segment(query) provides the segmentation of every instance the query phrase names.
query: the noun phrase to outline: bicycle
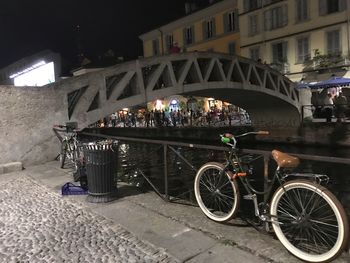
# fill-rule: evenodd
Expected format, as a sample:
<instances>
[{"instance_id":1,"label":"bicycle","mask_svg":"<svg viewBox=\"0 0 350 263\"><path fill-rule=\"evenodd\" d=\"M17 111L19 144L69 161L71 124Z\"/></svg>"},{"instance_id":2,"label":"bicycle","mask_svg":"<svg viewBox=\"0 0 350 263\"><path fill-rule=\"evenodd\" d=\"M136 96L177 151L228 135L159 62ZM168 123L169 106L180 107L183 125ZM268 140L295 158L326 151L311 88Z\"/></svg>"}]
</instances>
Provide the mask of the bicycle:
<instances>
[{"instance_id":1,"label":"bicycle","mask_svg":"<svg viewBox=\"0 0 350 263\"><path fill-rule=\"evenodd\" d=\"M75 171L77 171L82 164L81 163L81 153L79 148L80 146L79 142L77 138L77 133L79 130L73 125L55 125L53 129L62 132L64 132L64 136L62 137L59 158L60 164L60 168L64 168L65 162L66 164L66 159L70 160L71 162L74 166Z\"/></svg>"},{"instance_id":2,"label":"bicycle","mask_svg":"<svg viewBox=\"0 0 350 263\"><path fill-rule=\"evenodd\" d=\"M272 157L277 162L277 167L273 177L265 191L257 191L251 184L249 178L249 160L239 153L237 146L237 138L249 135L269 135L267 131L245 133L237 136L228 133L221 136L221 142L231 147L225 163L209 162L203 165L196 174L194 186L195 196L200 208L208 218L217 222L225 222L235 217L239 209L241 198L238 179L246 193L244 199L253 201L255 215L261 223L271 225L277 238L289 252L298 258L307 262L328 262L339 256L346 247L349 236L349 226L347 216L340 202L327 188L321 185L329 180L327 175L305 173L291 173L292 170L298 166L300 162L298 158L276 150L272 150ZM273 193L271 200L258 203L257 195L268 195L270 198ZM277 183L278 188L273 190Z\"/></svg>"}]
</instances>

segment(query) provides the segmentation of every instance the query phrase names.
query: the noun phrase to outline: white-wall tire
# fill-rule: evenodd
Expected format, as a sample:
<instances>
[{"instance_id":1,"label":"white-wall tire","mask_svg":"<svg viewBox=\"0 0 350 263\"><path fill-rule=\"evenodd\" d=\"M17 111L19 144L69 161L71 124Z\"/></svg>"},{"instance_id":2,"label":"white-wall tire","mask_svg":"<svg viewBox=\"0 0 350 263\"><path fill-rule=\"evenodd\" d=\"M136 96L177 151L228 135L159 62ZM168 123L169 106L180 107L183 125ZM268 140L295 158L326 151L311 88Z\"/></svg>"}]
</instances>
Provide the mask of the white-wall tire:
<instances>
[{"instance_id":1,"label":"white-wall tire","mask_svg":"<svg viewBox=\"0 0 350 263\"><path fill-rule=\"evenodd\" d=\"M319 185L306 180L294 180L284 184L284 185L277 189L271 201L271 206L270 210L272 221L272 226L277 237L287 250L295 256L307 262L329 262L339 256L346 247L349 235L349 227L347 217L343 207L334 195L327 189ZM318 254L313 252L323 246L317 246L317 242L320 245L328 245L327 250ZM301 201L297 204L291 206L287 209L289 202L294 199ZM297 234L292 236L294 239L286 237L291 234L293 228ZM285 218L289 217L290 223L281 224ZM317 218L317 210L319 214L325 211L325 216ZM300 216L297 212L293 215L293 211L303 211ZM310 235L310 238L303 237L306 235L303 231ZM297 221L303 217L307 219L304 221ZM310 243L314 242L314 246L312 251ZM301 247L307 248L302 251ZM292 245L291 240L296 243ZM309 243L309 248L305 243ZM308 238L312 241L307 242ZM285 222L289 222L286 218Z\"/></svg>"},{"instance_id":2,"label":"white-wall tire","mask_svg":"<svg viewBox=\"0 0 350 263\"><path fill-rule=\"evenodd\" d=\"M194 186L195 196L198 204L205 215L214 221L219 222L224 222L230 220L235 216L239 209L240 197L238 185L235 179L232 179L228 172L223 173L224 167L222 164L214 162L210 162L203 165L198 171L195 178ZM210 186L203 186L206 182L203 180L209 180ZM224 207L220 207L220 198L222 199L222 203ZM224 211L214 210L216 208ZM208 199L212 197L212 200Z\"/></svg>"}]
</instances>

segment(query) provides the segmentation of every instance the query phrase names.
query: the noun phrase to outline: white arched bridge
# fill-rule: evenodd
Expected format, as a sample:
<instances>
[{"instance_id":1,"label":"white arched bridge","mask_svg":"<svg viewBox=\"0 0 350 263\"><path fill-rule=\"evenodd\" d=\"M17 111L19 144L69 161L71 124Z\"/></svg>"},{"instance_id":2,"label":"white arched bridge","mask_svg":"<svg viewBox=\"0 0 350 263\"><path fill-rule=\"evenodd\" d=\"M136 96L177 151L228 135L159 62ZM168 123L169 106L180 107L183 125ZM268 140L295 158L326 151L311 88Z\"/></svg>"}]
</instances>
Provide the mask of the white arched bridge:
<instances>
[{"instance_id":1,"label":"white arched bridge","mask_svg":"<svg viewBox=\"0 0 350 263\"><path fill-rule=\"evenodd\" d=\"M61 96L67 121L77 121L80 127L84 127L120 109L144 104L151 101L174 95L190 95L206 97L211 97L231 103L247 110L254 125L293 126L299 125L301 108L299 94L289 79L267 66L242 57L213 53L193 52L195 53L182 53L136 60L124 63L105 69L69 79L52 85L57 86L57 91Z\"/></svg>"}]
</instances>

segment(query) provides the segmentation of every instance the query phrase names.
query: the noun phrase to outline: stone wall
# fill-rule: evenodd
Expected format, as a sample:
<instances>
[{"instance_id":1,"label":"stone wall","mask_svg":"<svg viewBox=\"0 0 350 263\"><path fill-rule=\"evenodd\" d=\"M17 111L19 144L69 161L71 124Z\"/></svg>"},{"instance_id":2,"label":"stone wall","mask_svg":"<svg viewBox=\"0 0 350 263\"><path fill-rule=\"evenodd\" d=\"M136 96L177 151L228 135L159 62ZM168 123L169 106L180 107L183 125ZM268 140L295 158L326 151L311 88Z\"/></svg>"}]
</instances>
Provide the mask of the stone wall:
<instances>
[{"instance_id":1,"label":"stone wall","mask_svg":"<svg viewBox=\"0 0 350 263\"><path fill-rule=\"evenodd\" d=\"M58 124L60 120L65 120L63 112L62 101L61 96L56 85L52 85L44 87L24 87L0 86L0 110L1 114L0 123L0 164L11 162L19 161L23 162L24 166L34 164L42 163L53 159L57 156L59 144L57 139L52 130L53 124Z\"/></svg>"}]
</instances>

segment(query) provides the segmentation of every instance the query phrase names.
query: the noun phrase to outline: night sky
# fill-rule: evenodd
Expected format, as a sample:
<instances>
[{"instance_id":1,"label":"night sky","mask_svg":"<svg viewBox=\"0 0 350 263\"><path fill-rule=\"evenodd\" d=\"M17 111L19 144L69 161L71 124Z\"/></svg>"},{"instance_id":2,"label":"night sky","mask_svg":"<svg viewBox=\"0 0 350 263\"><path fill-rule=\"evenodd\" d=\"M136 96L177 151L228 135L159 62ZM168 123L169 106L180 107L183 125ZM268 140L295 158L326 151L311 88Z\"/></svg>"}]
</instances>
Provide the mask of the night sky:
<instances>
[{"instance_id":1,"label":"night sky","mask_svg":"<svg viewBox=\"0 0 350 263\"><path fill-rule=\"evenodd\" d=\"M168 22L184 16L184 4L187 0L98 0L0 0L0 68L4 67L17 60L45 49L50 49L62 55L64 64L71 65L77 62L78 42L81 44L81 48L86 57L94 57L110 49L114 50L118 56L122 56L127 59L133 59L142 54L142 42L138 36ZM78 24L81 28L78 35L76 28ZM80 41L77 41L79 35Z\"/></svg>"}]
</instances>

